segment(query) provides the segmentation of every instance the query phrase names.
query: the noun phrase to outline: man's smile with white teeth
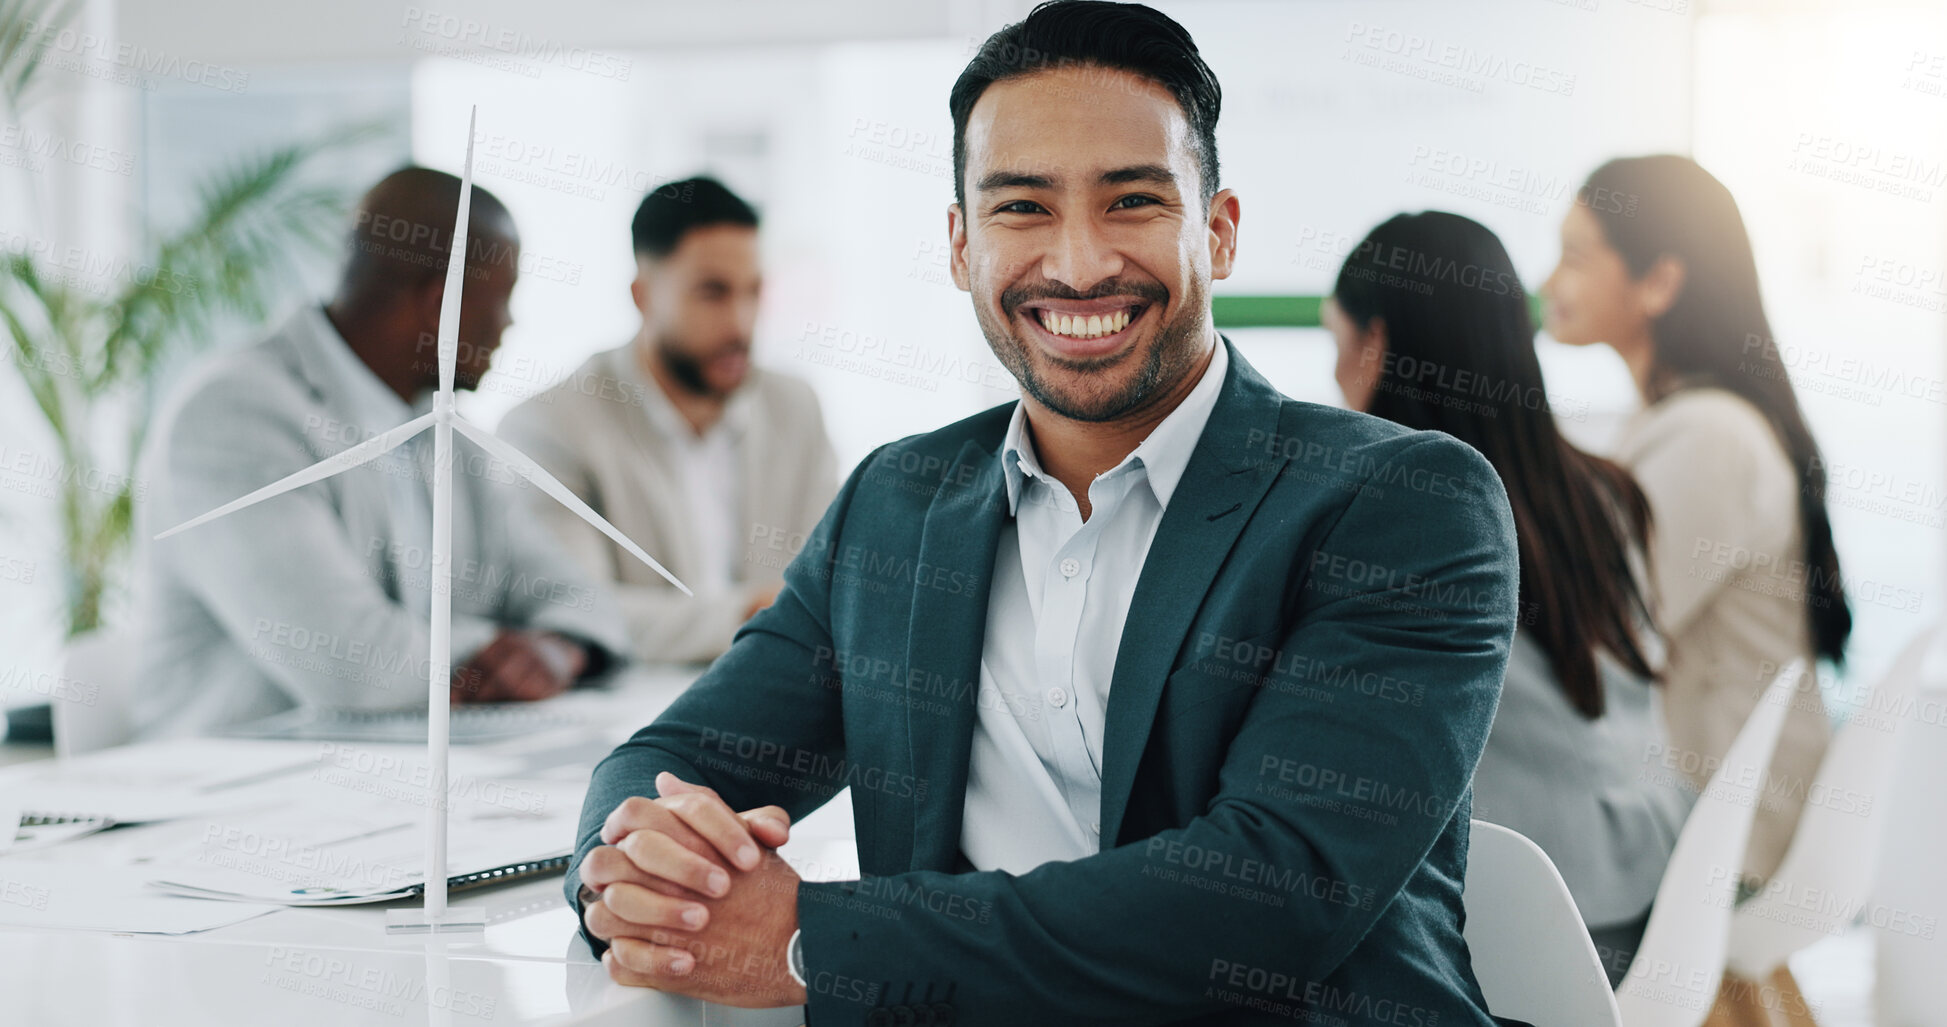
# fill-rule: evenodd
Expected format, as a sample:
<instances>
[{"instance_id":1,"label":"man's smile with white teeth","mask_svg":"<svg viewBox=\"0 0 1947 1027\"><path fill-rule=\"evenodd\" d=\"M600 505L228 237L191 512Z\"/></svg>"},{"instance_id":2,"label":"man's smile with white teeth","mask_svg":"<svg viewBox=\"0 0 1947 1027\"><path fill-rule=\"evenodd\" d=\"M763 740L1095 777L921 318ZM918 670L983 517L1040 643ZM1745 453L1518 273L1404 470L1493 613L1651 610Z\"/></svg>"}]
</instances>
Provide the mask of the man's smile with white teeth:
<instances>
[{"instance_id":1,"label":"man's smile with white teeth","mask_svg":"<svg viewBox=\"0 0 1947 1027\"><path fill-rule=\"evenodd\" d=\"M1107 314L1071 315L1044 308L1037 308L1034 312L1040 324L1052 334L1081 339L1095 338L1116 333L1127 327L1132 319L1131 308L1124 308Z\"/></svg>"}]
</instances>

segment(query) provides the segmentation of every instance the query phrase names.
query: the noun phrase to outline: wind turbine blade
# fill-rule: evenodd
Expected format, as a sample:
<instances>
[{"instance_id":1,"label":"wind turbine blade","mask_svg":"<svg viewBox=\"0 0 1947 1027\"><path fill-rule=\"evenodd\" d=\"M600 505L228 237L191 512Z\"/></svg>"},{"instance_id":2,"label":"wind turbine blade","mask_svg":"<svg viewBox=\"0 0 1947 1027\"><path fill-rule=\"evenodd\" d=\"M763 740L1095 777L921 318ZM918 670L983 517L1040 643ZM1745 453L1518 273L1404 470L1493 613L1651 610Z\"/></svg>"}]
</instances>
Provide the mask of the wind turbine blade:
<instances>
[{"instance_id":1,"label":"wind turbine blade","mask_svg":"<svg viewBox=\"0 0 1947 1027\"><path fill-rule=\"evenodd\" d=\"M473 167L473 155L477 109L476 105L470 112L468 138L455 224L444 285L436 339L440 393L450 397L453 391L457 360L459 307L466 261Z\"/></svg>"},{"instance_id":2,"label":"wind turbine blade","mask_svg":"<svg viewBox=\"0 0 1947 1027\"><path fill-rule=\"evenodd\" d=\"M156 535L155 540L166 538L262 501L364 464L397 447L434 424L436 414L428 413L371 438L262 488Z\"/></svg>"},{"instance_id":3,"label":"wind turbine blade","mask_svg":"<svg viewBox=\"0 0 1947 1027\"><path fill-rule=\"evenodd\" d=\"M687 595L695 594L671 573L533 460L505 441L455 415L452 420L453 427L493 456L505 462L524 477L606 535Z\"/></svg>"}]
</instances>

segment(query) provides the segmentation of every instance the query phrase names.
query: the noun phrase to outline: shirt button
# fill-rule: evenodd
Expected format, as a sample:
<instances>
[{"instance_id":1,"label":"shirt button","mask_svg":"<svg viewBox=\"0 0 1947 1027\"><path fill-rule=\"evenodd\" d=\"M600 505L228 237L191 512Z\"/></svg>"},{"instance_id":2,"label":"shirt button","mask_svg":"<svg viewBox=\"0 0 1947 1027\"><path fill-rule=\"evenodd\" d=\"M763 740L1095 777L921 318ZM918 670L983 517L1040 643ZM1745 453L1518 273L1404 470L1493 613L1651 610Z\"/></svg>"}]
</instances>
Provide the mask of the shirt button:
<instances>
[{"instance_id":1,"label":"shirt button","mask_svg":"<svg viewBox=\"0 0 1947 1027\"><path fill-rule=\"evenodd\" d=\"M1064 708L1067 702L1067 696L1065 690L1059 687L1055 687L1049 689L1046 695L1047 700L1052 707L1059 708Z\"/></svg>"},{"instance_id":2,"label":"shirt button","mask_svg":"<svg viewBox=\"0 0 1947 1027\"><path fill-rule=\"evenodd\" d=\"M1059 566L1060 573L1066 578L1073 578L1080 572L1080 564L1077 559L1070 557L1062 560Z\"/></svg>"},{"instance_id":3,"label":"shirt button","mask_svg":"<svg viewBox=\"0 0 1947 1027\"><path fill-rule=\"evenodd\" d=\"M1099 821L1091 821L1090 828L1091 832L1100 835L1100 826Z\"/></svg>"}]
</instances>

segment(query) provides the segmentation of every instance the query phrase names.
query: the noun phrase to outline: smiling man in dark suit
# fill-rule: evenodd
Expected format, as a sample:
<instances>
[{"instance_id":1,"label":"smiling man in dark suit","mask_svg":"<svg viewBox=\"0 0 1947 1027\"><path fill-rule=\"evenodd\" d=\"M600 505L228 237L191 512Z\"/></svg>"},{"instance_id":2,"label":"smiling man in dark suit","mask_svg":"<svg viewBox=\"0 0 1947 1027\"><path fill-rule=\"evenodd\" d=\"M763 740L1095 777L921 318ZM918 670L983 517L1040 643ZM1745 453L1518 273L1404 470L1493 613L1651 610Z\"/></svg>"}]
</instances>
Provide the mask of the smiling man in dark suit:
<instances>
[{"instance_id":1,"label":"smiling man in dark suit","mask_svg":"<svg viewBox=\"0 0 1947 1027\"><path fill-rule=\"evenodd\" d=\"M615 979L744 1006L808 1005L809 1023L1269 1023L1326 1016L1348 1024L1488 1025L1460 931L1470 780L1494 713L1515 616L1517 571L1511 516L1494 470L1457 440L1282 397L1213 329L1208 288L1233 270L1240 201L1217 183L1218 86L1186 32L1141 5L1057 1L990 38L952 90L957 200L947 211L954 270L995 353L1021 384L1022 400L877 450L855 471L786 575L784 590L692 688L598 767L567 892ZM773 853L792 821L851 787L862 879L808 884Z\"/></svg>"}]
</instances>

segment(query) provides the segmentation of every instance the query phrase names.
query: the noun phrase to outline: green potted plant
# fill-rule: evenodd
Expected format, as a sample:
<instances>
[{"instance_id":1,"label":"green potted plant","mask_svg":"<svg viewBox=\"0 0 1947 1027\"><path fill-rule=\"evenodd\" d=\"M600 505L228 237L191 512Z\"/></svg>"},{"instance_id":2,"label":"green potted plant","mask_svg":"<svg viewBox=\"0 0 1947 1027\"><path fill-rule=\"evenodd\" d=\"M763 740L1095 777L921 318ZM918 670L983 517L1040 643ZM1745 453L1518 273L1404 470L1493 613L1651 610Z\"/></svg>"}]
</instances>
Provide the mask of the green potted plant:
<instances>
[{"instance_id":1,"label":"green potted plant","mask_svg":"<svg viewBox=\"0 0 1947 1027\"><path fill-rule=\"evenodd\" d=\"M64 629L69 640L102 626L104 600L119 583L129 554L138 484L129 472L150 419L154 379L170 361L202 345L227 318L261 319L295 270L294 259L326 249L349 200L341 188L307 181L302 172L311 157L370 134L362 127L275 149L220 167L203 179L192 214L181 226L143 231L143 241L112 262L118 270L108 281L77 278L63 248L40 245L0 253L0 360L22 379L52 438L58 470L54 475L64 578ZM0 0L0 99L15 124L31 100L47 46L77 10L73 0Z\"/></svg>"}]
</instances>

